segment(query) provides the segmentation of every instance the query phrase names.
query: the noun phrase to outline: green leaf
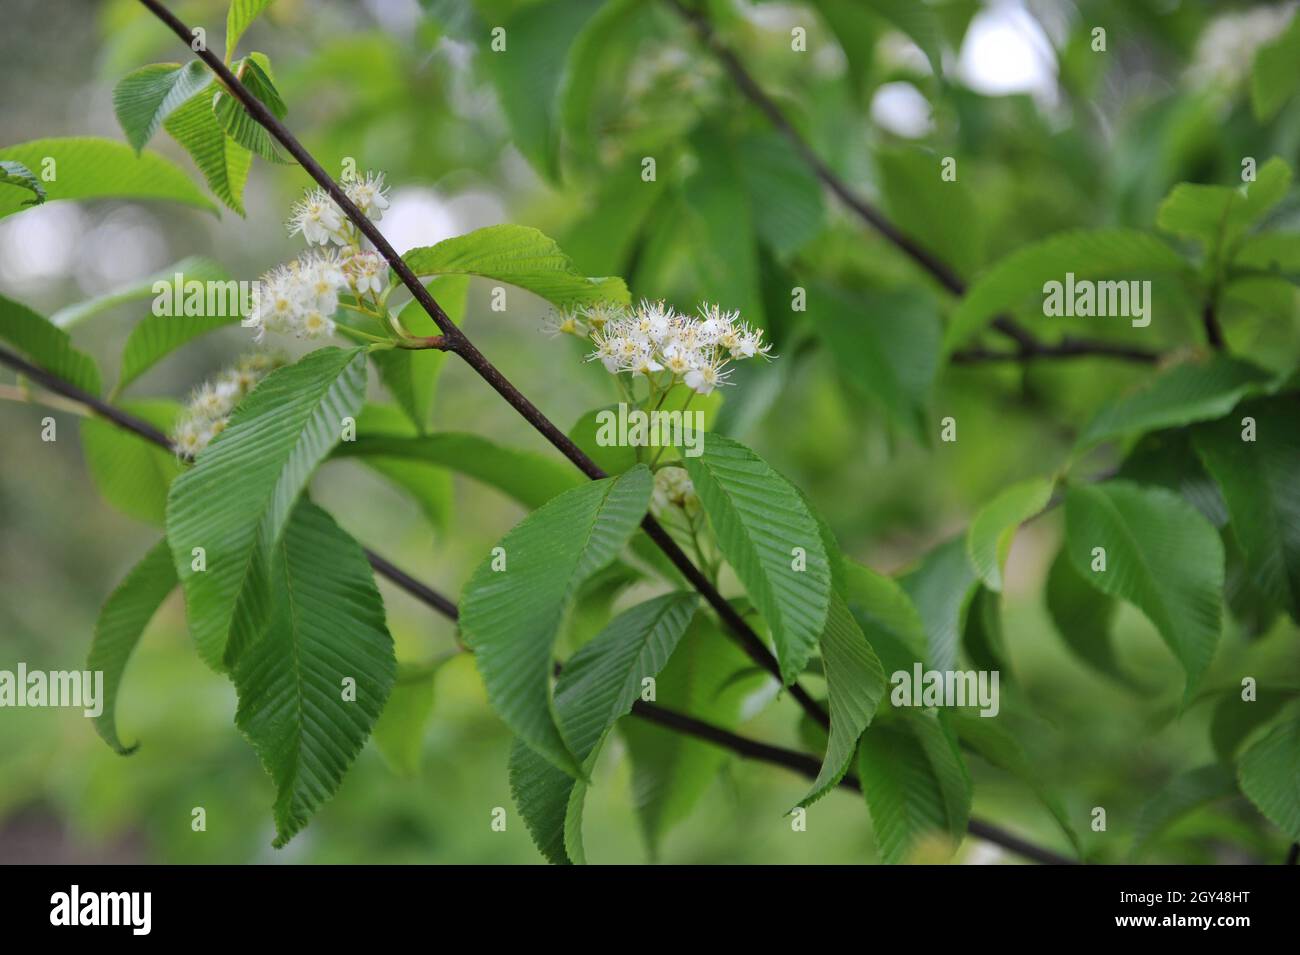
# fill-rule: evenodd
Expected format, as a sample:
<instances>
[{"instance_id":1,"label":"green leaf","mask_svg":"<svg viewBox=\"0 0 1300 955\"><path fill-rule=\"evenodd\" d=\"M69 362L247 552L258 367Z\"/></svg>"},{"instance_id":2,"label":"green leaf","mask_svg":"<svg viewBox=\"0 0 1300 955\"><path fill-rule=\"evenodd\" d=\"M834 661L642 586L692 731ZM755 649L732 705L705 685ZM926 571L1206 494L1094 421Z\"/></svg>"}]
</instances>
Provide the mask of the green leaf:
<instances>
[{"instance_id":1,"label":"green leaf","mask_svg":"<svg viewBox=\"0 0 1300 955\"><path fill-rule=\"evenodd\" d=\"M225 60L229 62L243 34L254 21L259 16L270 6L273 0L232 0L227 16L226 35L226 47Z\"/></svg>"},{"instance_id":2,"label":"green leaf","mask_svg":"<svg viewBox=\"0 0 1300 955\"><path fill-rule=\"evenodd\" d=\"M590 482L567 491L535 511L509 532L472 575L461 600L460 628L465 642L471 647L494 709L521 740L568 774L581 778L585 774L559 730L549 690L553 648L575 594L585 581L614 560L629 541L646 513L653 482L648 468L639 467L622 476Z\"/></svg>"},{"instance_id":3,"label":"green leaf","mask_svg":"<svg viewBox=\"0 0 1300 955\"><path fill-rule=\"evenodd\" d=\"M104 680L101 713L95 719L96 730L109 746L122 755L133 753L138 744L129 747L120 742L116 722L116 702L125 668L143 632L161 604L178 584L166 541L161 539L131 571L105 602L96 621L95 632L86 666L91 672L103 672Z\"/></svg>"},{"instance_id":4,"label":"green leaf","mask_svg":"<svg viewBox=\"0 0 1300 955\"><path fill-rule=\"evenodd\" d=\"M929 433L928 408L938 364L943 331L936 304L930 296L913 291L883 293L864 291L850 295L841 289L815 285L810 289L809 320L825 345L844 380L858 392L878 400L892 420L918 441L925 441Z\"/></svg>"},{"instance_id":5,"label":"green leaf","mask_svg":"<svg viewBox=\"0 0 1300 955\"><path fill-rule=\"evenodd\" d=\"M91 357L72 347L69 335L26 306L0 295L0 340L8 343L24 354L32 363L97 397L101 389L99 370Z\"/></svg>"},{"instance_id":6,"label":"green leaf","mask_svg":"<svg viewBox=\"0 0 1300 955\"><path fill-rule=\"evenodd\" d=\"M1280 724L1243 753L1238 763L1238 779L1242 791L1263 815L1276 825L1292 842L1300 842L1300 718Z\"/></svg>"},{"instance_id":7,"label":"green leaf","mask_svg":"<svg viewBox=\"0 0 1300 955\"><path fill-rule=\"evenodd\" d=\"M865 6L909 38L923 51L936 77L943 75L942 54L942 32L940 23L933 7L925 3L917 3L912 0L865 0Z\"/></svg>"},{"instance_id":8,"label":"green leaf","mask_svg":"<svg viewBox=\"0 0 1300 955\"><path fill-rule=\"evenodd\" d=\"M1300 16L1293 16L1288 27L1279 37L1260 47L1256 53L1252 68L1251 83L1251 101L1255 117L1261 123L1272 119L1300 86L1300 71L1295 67L1300 60Z\"/></svg>"},{"instance_id":9,"label":"green leaf","mask_svg":"<svg viewBox=\"0 0 1300 955\"><path fill-rule=\"evenodd\" d=\"M962 644L968 658L976 669L999 672L1002 684L1006 685L1015 680L1009 654L1006 647L1002 623L1002 601L1001 594L982 585L978 585L968 607L962 633Z\"/></svg>"},{"instance_id":10,"label":"green leaf","mask_svg":"<svg viewBox=\"0 0 1300 955\"><path fill-rule=\"evenodd\" d=\"M965 709L951 710L952 725L960 741L993 766L1008 773L1026 784L1049 811L1077 854L1082 855L1083 847L1064 805L1054 791L1043 782L1042 773L1033 766L1024 748L1011 730L995 717L985 717Z\"/></svg>"},{"instance_id":11,"label":"green leaf","mask_svg":"<svg viewBox=\"0 0 1300 955\"><path fill-rule=\"evenodd\" d=\"M598 155L596 96L610 93L610 87L626 79L628 65L634 55L634 28L644 28L653 14L640 0L610 0L594 11L573 38L557 91L559 120L567 146L566 155L590 165ZM619 188L615 194L626 197L652 190Z\"/></svg>"},{"instance_id":12,"label":"green leaf","mask_svg":"<svg viewBox=\"0 0 1300 955\"><path fill-rule=\"evenodd\" d=\"M290 516L294 503L317 466L340 440L344 417L355 417L362 405L366 383L365 349L323 348L267 376L233 413L227 427L199 456L196 465L173 482L167 505L167 529L175 563L185 590L190 627L202 658L216 670L228 665L256 635L269 610L269 596L265 591L268 562ZM206 570L195 570L193 548L204 548Z\"/></svg>"},{"instance_id":13,"label":"green leaf","mask_svg":"<svg viewBox=\"0 0 1300 955\"><path fill-rule=\"evenodd\" d=\"M1291 183L1291 170L1283 160L1274 156L1258 169L1255 181L1232 187L1185 183L1177 184L1157 210L1156 225L1168 233L1199 240L1214 262L1220 261L1224 250L1238 239L1284 197Z\"/></svg>"},{"instance_id":14,"label":"green leaf","mask_svg":"<svg viewBox=\"0 0 1300 955\"><path fill-rule=\"evenodd\" d=\"M152 153L138 155L126 144L95 137L41 139L0 149L0 159L17 162L32 170L38 170L49 201L104 198L169 200L213 211L215 207L178 167L170 161ZM19 192L0 189L0 218L22 210L24 203Z\"/></svg>"},{"instance_id":15,"label":"green leaf","mask_svg":"<svg viewBox=\"0 0 1300 955\"><path fill-rule=\"evenodd\" d=\"M203 62L194 59L183 66L174 63L154 64L143 67L122 78L113 89L113 107L128 141L138 154L158 130L167 117L186 102L207 88L215 78Z\"/></svg>"},{"instance_id":16,"label":"green leaf","mask_svg":"<svg viewBox=\"0 0 1300 955\"><path fill-rule=\"evenodd\" d=\"M859 774L879 851L884 861L893 864L909 861L929 837L938 836L949 839L954 847L963 838L969 818L973 786L953 735L934 711L901 711L899 720L873 725L863 736L859 751Z\"/></svg>"},{"instance_id":17,"label":"green leaf","mask_svg":"<svg viewBox=\"0 0 1300 955\"><path fill-rule=\"evenodd\" d=\"M698 599L694 594L672 593L652 599L620 614L566 663L555 686L555 709L564 738L585 773L591 773L604 738L617 720L629 713L642 692L642 680L656 678L673 653L694 614ZM517 806L539 850L552 863L585 862L580 824L587 786L561 771L518 739L510 755L510 782Z\"/></svg>"},{"instance_id":18,"label":"green leaf","mask_svg":"<svg viewBox=\"0 0 1300 955\"><path fill-rule=\"evenodd\" d=\"M1243 405L1230 417L1193 429L1194 446L1222 491L1231 518L1231 530L1242 551L1252 581L1274 605L1285 607L1293 620L1300 621L1300 481L1300 427L1297 423L1297 396L1290 394ZM1244 418L1253 418L1252 440L1245 440Z\"/></svg>"},{"instance_id":19,"label":"green leaf","mask_svg":"<svg viewBox=\"0 0 1300 955\"><path fill-rule=\"evenodd\" d=\"M175 110L164 122L164 128L186 151L204 176L212 192L237 214L243 215L242 195L251 166L253 153L226 135L213 110L213 98L205 93L200 93Z\"/></svg>"},{"instance_id":20,"label":"green leaf","mask_svg":"<svg viewBox=\"0 0 1300 955\"><path fill-rule=\"evenodd\" d=\"M381 475L408 494L418 505L433 528L440 532L446 531L451 521L454 492L451 470L440 466L408 458L373 456L363 456L356 460ZM394 406L366 404L357 419L357 432L362 435L414 437L414 426L403 412Z\"/></svg>"},{"instance_id":21,"label":"green leaf","mask_svg":"<svg viewBox=\"0 0 1300 955\"><path fill-rule=\"evenodd\" d=\"M1097 412L1078 439L1076 452L1107 440L1221 417L1229 412L1244 396L1264 391L1273 386L1275 378L1273 374L1250 363L1223 355L1216 355L1204 362L1186 362L1154 378L1141 390L1108 403Z\"/></svg>"},{"instance_id":22,"label":"green leaf","mask_svg":"<svg viewBox=\"0 0 1300 955\"><path fill-rule=\"evenodd\" d=\"M110 503L129 516L161 527L164 523L168 491L172 481L184 470L176 455L109 421L93 417L83 420L81 431L87 466L100 492ZM164 398L121 403L121 409L148 422L166 433L170 431L183 408L175 402Z\"/></svg>"},{"instance_id":23,"label":"green leaf","mask_svg":"<svg viewBox=\"0 0 1300 955\"><path fill-rule=\"evenodd\" d=\"M455 470L501 491L530 509L539 507L563 492L581 484L581 476L572 468L542 454L502 447L472 433L441 432L419 437L369 436L359 433L356 441L341 443L334 452L335 457L391 458L432 463Z\"/></svg>"},{"instance_id":24,"label":"green leaf","mask_svg":"<svg viewBox=\"0 0 1300 955\"><path fill-rule=\"evenodd\" d=\"M20 162L12 160L0 160L0 184L13 185L27 190L33 193L34 198L23 200L21 206L32 206L44 203L47 198L47 194L39 179L35 176L27 166Z\"/></svg>"},{"instance_id":25,"label":"green leaf","mask_svg":"<svg viewBox=\"0 0 1300 955\"><path fill-rule=\"evenodd\" d=\"M277 833L273 844L280 848L305 826L312 813L334 793L381 714L395 678L396 663L381 598L363 549L322 510L303 499L294 508L270 561L272 602L265 631L259 640L243 648L232 664L232 677L239 699L235 723L252 743L278 791L274 809Z\"/></svg>"},{"instance_id":26,"label":"green leaf","mask_svg":"<svg viewBox=\"0 0 1300 955\"><path fill-rule=\"evenodd\" d=\"M159 298L163 295L171 296L171 285L178 274L186 281L229 281L229 275L219 263L202 256L191 256L183 259L145 278L125 284L107 292L60 309L49 318L52 323L62 328L68 328L90 317L125 303L149 297ZM168 289L164 292L155 292L153 288L160 283L168 283Z\"/></svg>"},{"instance_id":27,"label":"green leaf","mask_svg":"<svg viewBox=\"0 0 1300 955\"><path fill-rule=\"evenodd\" d=\"M993 591L1001 592L1006 561L1016 531L1022 523L1042 511L1051 497L1053 482L1047 479L1035 478L1006 488L976 514L969 527L966 539L967 555L979 579Z\"/></svg>"},{"instance_id":28,"label":"green leaf","mask_svg":"<svg viewBox=\"0 0 1300 955\"><path fill-rule=\"evenodd\" d=\"M1187 673L1184 701L1189 700L1215 653L1222 624L1222 596L1224 581L1224 554L1219 535L1198 511L1172 492L1116 481L1090 486L1070 485L1065 500L1068 551L1075 570L1097 589L1132 603L1151 621ZM1105 570L1093 571L1093 550L1105 548Z\"/></svg>"},{"instance_id":29,"label":"green leaf","mask_svg":"<svg viewBox=\"0 0 1300 955\"><path fill-rule=\"evenodd\" d=\"M706 433L703 454L683 461L712 525L718 545L771 630L784 682L788 685L798 678L826 624L831 594L831 570L818 525L798 490L751 450L736 442L711 432ZM801 571L794 568L800 553L805 566Z\"/></svg>"},{"instance_id":30,"label":"green leaf","mask_svg":"<svg viewBox=\"0 0 1300 955\"><path fill-rule=\"evenodd\" d=\"M880 662L839 592L833 592L826 627L819 641L828 689L830 724L829 735L823 763L811 788L798 805L805 808L815 802L838 784L850 767L860 737L871 722L885 690L885 676Z\"/></svg>"},{"instance_id":31,"label":"green leaf","mask_svg":"<svg viewBox=\"0 0 1300 955\"><path fill-rule=\"evenodd\" d=\"M424 729L434 706L435 678L438 670L449 657L445 657L431 664L417 664L398 663L395 680L379 719L373 726L372 735L378 749L394 772L407 777L413 777L418 773Z\"/></svg>"},{"instance_id":32,"label":"green leaf","mask_svg":"<svg viewBox=\"0 0 1300 955\"><path fill-rule=\"evenodd\" d=\"M868 641L881 660L886 674L911 669L914 662L927 660L927 639L921 617L908 595L896 581L849 560L842 563L844 597L850 610L861 627Z\"/></svg>"},{"instance_id":33,"label":"green leaf","mask_svg":"<svg viewBox=\"0 0 1300 955\"><path fill-rule=\"evenodd\" d=\"M483 228L430 246L410 250L402 257L418 276L458 274L482 276L522 288L561 307L570 308L602 302L628 303L631 298L621 278L588 278L580 275L554 241L534 228L504 224Z\"/></svg>"},{"instance_id":34,"label":"green leaf","mask_svg":"<svg viewBox=\"0 0 1300 955\"><path fill-rule=\"evenodd\" d=\"M1047 609L1057 630L1070 650L1081 660L1101 673L1126 684L1132 684L1132 680L1119 665L1112 642L1112 628L1118 604L1116 600L1092 586L1073 566L1066 549L1058 552L1049 571L1045 594Z\"/></svg>"},{"instance_id":35,"label":"green leaf","mask_svg":"<svg viewBox=\"0 0 1300 955\"><path fill-rule=\"evenodd\" d=\"M213 102L213 113L227 135L242 147L271 162L281 164L292 164L296 161L282 155L272 134L246 110L242 103L226 92L219 92ZM235 65L234 71L245 87L278 119L283 119L287 110L264 65L267 61L259 54L251 54Z\"/></svg>"},{"instance_id":36,"label":"green leaf","mask_svg":"<svg viewBox=\"0 0 1300 955\"><path fill-rule=\"evenodd\" d=\"M1176 775L1157 790L1154 796L1143 805L1137 821L1131 855L1135 858L1142 854L1156 836L1179 818L1199 807L1235 794L1237 787L1231 768L1216 764L1211 764Z\"/></svg>"},{"instance_id":37,"label":"green leaf","mask_svg":"<svg viewBox=\"0 0 1300 955\"><path fill-rule=\"evenodd\" d=\"M436 385L448 356L447 352L434 349L386 349L372 352L371 357L379 370L384 385L421 434L428 430ZM464 317L468 286L468 276L446 276L426 283L430 293L456 325L460 325ZM399 322L410 334L421 336L439 335L438 327L417 300L412 299L399 313Z\"/></svg>"},{"instance_id":38,"label":"green leaf","mask_svg":"<svg viewBox=\"0 0 1300 955\"><path fill-rule=\"evenodd\" d=\"M940 157L918 147L911 146L876 150L875 160L881 174L881 186L888 214L904 233L918 238L924 248L953 267L959 276L970 276L982 264L984 227L965 181L950 182L939 179Z\"/></svg>"},{"instance_id":39,"label":"green leaf","mask_svg":"<svg viewBox=\"0 0 1300 955\"><path fill-rule=\"evenodd\" d=\"M1238 751L1255 730L1269 721L1285 706L1300 695L1300 690L1276 685L1259 685L1254 688L1254 699L1243 699L1244 687L1237 687L1225 691L1215 706L1211 719L1210 736L1217 756L1223 763L1231 765L1236 759Z\"/></svg>"},{"instance_id":40,"label":"green leaf","mask_svg":"<svg viewBox=\"0 0 1300 955\"><path fill-rule=\"evenodd\" d=\"M1064 232L1041 241L1023 246L999 261L979 277L953 312L945 339L945 348L950 351L967 342L999 312L1022 305L1034 297L1041 309L1044 284L1052 281L1064 282L1068 273L1073 273L1077 279L1117 280L1124 275L1137 274L1148 278L1154 274L1182 272L1188 268L1183 259L1164 242L1145 233L1117 228Z\"/></svg>"},{"instance_id":41,"label":"green leaf","mask_svg":"<svg viewBox=\"0 0 1300 955\"><path fill-rule=\"evenodd\" d=\"M729 758L727 751L643 720L624 720L618 725L627 745L632 768L632 795L643 836L653 858L665 834L689 814ZM709 615L697 614L656 683L656 703L727 729L734 729L740 721L742 704L759 686L770 685L767 672L754 670L752 660L719 630L716 621Z\"/></svg>"},{"instance_id":42,"label":"green leaf","mask_svg":"<svg viewBox=\"0 0 1300 955\"><path fill-rule=\"evenodd\" d=\"M917 568L900 578L899 583L915 605L923 624L927 640L928 660L931 667L940 670L956 669L959 643L978 580L967 556L964 536L957 536L931 551Z\"/></svg>"},{"instance_id":43,"label":"green leaf","mask_svg":"<svg viewBox=\"0 0 1300 955\"><path fill-rule=\"evenodd\" d=\"M1239 247L1232 262L1240 268L1257 270L1277 274L1293 283L1300 282L1300 234L1267 232L1247 237Z\"/></svg>"},{"instance_id":44,"label":"green leaf","mask_svg":"<svg viewBox=\"0 0 1300 955\"><path fill-rule=\"evenodd\" d=\"M172 352L196 338L239 322L239 316L215 315L211 316L159 315L149 314L133 327L124 347L121 369L115 391L119 393L153 366Z\"/></svg>"},{"instance_id":45,"label":"green leaf","mask_svg":"<svg viewBox=\"0 0 1300 955\"><path fill-rule=\"evenodd\" d=\"M786 138L773 131L750 133L738 142L739 171L753 214L755 230L760 238L780 256L791 255L816 237L823 229L825 213L821 185L795 149Z\"/></svg>"},{"instance_id":46,"label":"green leaf","mask_svg":"<svg viewBox=\"0 0 1300 955\"><path fill-rule=\"evenodd\" d=\"M559 179L558 154L560 129L558 92L570 46L600 5L602 0L544 0L518 9L505 23L506 50L486 50L482 55L509 124L513 140L521 152L541 175L554 183Z\"/></svg>"}]
</instances>

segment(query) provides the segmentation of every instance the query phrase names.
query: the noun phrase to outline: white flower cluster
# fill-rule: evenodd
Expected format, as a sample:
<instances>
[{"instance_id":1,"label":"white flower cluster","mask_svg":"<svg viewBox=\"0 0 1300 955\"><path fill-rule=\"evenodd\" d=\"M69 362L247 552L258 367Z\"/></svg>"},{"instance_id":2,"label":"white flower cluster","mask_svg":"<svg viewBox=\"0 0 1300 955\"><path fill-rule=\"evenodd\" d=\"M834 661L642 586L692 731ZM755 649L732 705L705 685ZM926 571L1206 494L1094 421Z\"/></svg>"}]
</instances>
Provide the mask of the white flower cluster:
<instances>
[{"instance_id":1,"label":"white flower cluster","mask_svg":"<svg viewBox=\"0 0 1300 955\"><path fill-rule=\"evenodd\" d=\"M655 473L651 502L651 511L658 517L671 507L680 507L690 518L700 511L700 502L687 471L680 467L671 466L659 468Z\"/></svg>"},{"instance_id":2,"label":"white flower cluster","mask_svg":"<svg viewBox=\"0 0 1300 955\"><path fill-rule=\"evenodd\" d=\"M173 449L181 456L194 457L223 431L235 406L270 372L284 363L279 357L262 354L249 355L194 391L185 412L179 420L172 435Z\"/></svg>"},{"instance_id":3,"label":"white flower cluster","mask_svg":"<svg viewBox=\"0 0 1300 955\"><path fill-rule=\"evenodd\" d=\"M651 377L666 389L679 382L705 396L728 381L730 361L768 355L772 346L762 343L763 332L740 320L739 312L726 312L716 305L700 305L698 318L679 314L669 305L644 300L632 309L604 304L556 317L555 331L590 338L595 347L588 360L599 360L613 375L624 372Z\"/></svg>"},{"instance_id":4,"label":"white flower cluster","mask_svg":"<svg viewBox=\"0 0 1300 955\"><path fill-rule=\"evenodd\" d=\"M326 245L332 242L342 247L358 245L356 227L348 220L339 207L324 190L318 188L311 191L292 208L288 226L291 234L302 234L309 245ZM347 197L371 220L378 221L389 204L383 173L367 172L364 178L354 177L343 181L342 186Z\"/></svg>"},{"instance_id":5,"label":"white flower cluster","mask_svg":"<svg viewBox=\"0 0 1300 955\"><path fill-rule=\"evenodd\" d=\"M333 318L339 306L339 294L350 293L360 298L367 295L381 296L387 283L387 264L377 252L362 250L362 237L325 191L316 188L294 205L288 225L291 234L301 234L310 246L331 246L309 251L293 262L278 267L265 274L258 285L256 305L243 324L257 329L256 340L260 341L267 331L307 338L327 337L335 331ZM389 204L383 173L367 173L365 177L346 180L343 185L345 193L369 218L378 219Z\"/></svg>"}]
</instances>

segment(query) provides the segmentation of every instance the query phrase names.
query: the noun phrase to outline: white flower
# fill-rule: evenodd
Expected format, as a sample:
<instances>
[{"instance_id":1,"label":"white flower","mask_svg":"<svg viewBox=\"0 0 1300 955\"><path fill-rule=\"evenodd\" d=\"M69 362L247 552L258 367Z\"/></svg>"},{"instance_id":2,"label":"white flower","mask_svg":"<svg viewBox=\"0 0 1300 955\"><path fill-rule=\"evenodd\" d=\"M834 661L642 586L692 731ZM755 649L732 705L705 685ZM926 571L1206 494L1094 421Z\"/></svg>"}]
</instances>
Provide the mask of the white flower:
<instances>
[{"instance_id":1,"label":"white flower","mask_svg":"<svg viewBox=\"0 0 1300 955\"><path fill-rule=\"evenodd\" d=\"M280 358L264 355L254 355L241 360L237 365L222 372L210 383L206 383L195 389L185 413L180 418L172 434L172 445L177 454L188 457L195 456L226 428L231 415L238 403L266 374L283 363Z\"/></svg>"},{"instance_id":2,"label":"white flower","mask_svg":"<svg viewBox=\"0 0 1300 955\"><path fill-rule=\"evenodd\" d=\"M380 219L383 211L388 208L387 190L384 184L384 173L367 172L364 179L352 179L345 182L343 187L346 195L369 218L376 221Z\"/></svg>"},{"instance_id":3,"label":"white flower","mask_svg":"<svg viewBox=\"0 0 1300 955\"><path fill-rule=\"evenodd\" d=\"M651 503L653 513L660 514L671 506L681 507L688 515L692 515L698 511L700 503L693 484L686 470L680 467L670 466L655 471Z\"/></svg>"},{"instance_id":4,"label":"white flower","mask_svg":"<svg viewBox=\"0 0 1300 955\"><path fill-rule=\"evenodd\" d=\"M358 252L345 262L344 270L351 286L359 297L371 291L377 295L382 293L386 278L387 265L382 256L375 252Z\"/></svg>"},{"instance_id":5,"label":"white flower","mask_svg":"<svg viewBox=\"0 0 1300 955\"><path fill-rule=\"evenodd\" d=\"M589 331L577 312L559 311L550 314L546 320L544 330L553 337L566 334L581 338L587 337Z\"/></svg>"},{"instance_id":6,"label":"white flower","mask_svg":"<svg viewBox=\"0 0 1300 955\"><path fill-rule=\"evenodd\" d=\"M332 241L341 245L347 242L342 233L344 218L338 207L323 190L317 189L310 192L293 206L288 224L291 234L301 233L308 243L324 245Z\"/></svg>"},{"instance_id":7,"label":"white flower","mask_svg":"<svg viewBox=\"0 0 1300 955\"><path fill-rule=\"evenodd\" d=\"M698 394L709 395L717 386L727 384L726 378L730 375L730 370L723 370L726 360L715 359L708 362L704 362L684 375L684 383Z\"/></svg>"}]
</instances>

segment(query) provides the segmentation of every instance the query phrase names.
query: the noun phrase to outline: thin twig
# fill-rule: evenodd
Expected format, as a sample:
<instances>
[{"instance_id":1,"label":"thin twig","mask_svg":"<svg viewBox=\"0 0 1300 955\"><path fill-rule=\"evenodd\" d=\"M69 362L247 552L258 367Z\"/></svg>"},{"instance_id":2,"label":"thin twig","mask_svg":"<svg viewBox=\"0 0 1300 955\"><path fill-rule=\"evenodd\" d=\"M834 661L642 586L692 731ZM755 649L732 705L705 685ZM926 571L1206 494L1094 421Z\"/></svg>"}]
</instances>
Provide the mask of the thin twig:
<instances>
[{"instance_id":1,"label":"thin twig","mask_svg":"<svg viewBox=\"0 0 1300 955\"><path fill-rule=\"evenodd\" d=\"M743 757L778 765L815 779L820 769L815 757L749 739L690 716L656 705L638 701L633 708L634 715L674 730L728 749ZM40 382L52 392L79 403L114 424L164 448L170 448L170 441L158 429L49 373L1 347L0 364L5 364ZM454 622L458 619L458 607L453 601L367 548L365 553L372 568L416 599ZM972 818L970 825L971 833L1035 861L1068 864L1071 860L1026 842L989 823ZM857 781L848 777L839 785L861 791Z\"/></svg>"},{"instance_id":2,"label":"thin twig","mask_svg":"<svg viewBox=\"0 0 1300 955\"><path fill-rule=\"evenodd\" d=\"M688 7L679 0L664 1L693 28L701 42L714 53L741 92L792 145L817 178L853 212L928 273L945 289L959 297L966 293L966 284L950 265L926 249L896 226L881 212L855 192L815 151L777 104L762 88L735 53L721 40L704 13ZM1108 342L1074 339L1067 348L1043 344L1031 333L1005 314L993 318L992 327L1017 344L1017 350L1009 353L975 349L961 353L963 362L1024 360L1042 357L1069 358L1093 355L1145 363L1155 362L1159 355L1146 349L1117 347Z\"/></svg>"},{"instance_id":3,"label":"thin twig","mask_svg":"<svg viewBox=\"0 0 1300 955\"><path fill-rule=\"evenodd\" d=\"M252 94L221 60L205 47L195 51L256 121L266 129L293 156L387 261L389 266L443 332L446 350L458 354L510 405L587 476L593 480L608 477L603 470L509 381L473 344L445 313L424 285L374 225L283 124ZM647 534L717 613L732 637L755 663L781 680L780 663L759 637L653 517L647 514L641 523ZM194 32L157 0L139 0L189 46ZM829 725L829 715L797 682L789 687L790 694L813 720L825 727Z\"/></svg>"}]
</instances>

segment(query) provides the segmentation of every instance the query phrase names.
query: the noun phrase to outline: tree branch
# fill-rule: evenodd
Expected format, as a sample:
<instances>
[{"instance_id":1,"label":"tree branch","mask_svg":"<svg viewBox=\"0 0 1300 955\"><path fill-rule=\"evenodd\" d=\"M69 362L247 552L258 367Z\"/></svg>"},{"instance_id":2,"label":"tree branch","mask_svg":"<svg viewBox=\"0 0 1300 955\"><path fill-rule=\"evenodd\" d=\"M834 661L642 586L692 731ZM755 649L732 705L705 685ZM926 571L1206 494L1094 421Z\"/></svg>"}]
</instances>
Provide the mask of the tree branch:
<instances>
[{"instance_id":1,"label":"tree branch","mask_svg":"<svg viewBox=\"0 0 1300 955\"><path fill-rule=\"evenodd\" d=\"M509 404L590 479L601 479L608 475L536 407L475 347L465 334L450 319L414 273L373 224L283 124L255 97L217 56L205 48L194 51L259 123L293 156L367 238L442 331L446 349L459 355ZM718 614L733 638L754 662L780 679L780 663L758 636L652 516L647 515L641 524L648 535ZM158 0L139 0L189 46L194 33ZM790 693L810 717L823 726L830 726L827 712L796 682L789 687Z\"/></svg>"},{"instance_id":2,"label":"tree branch","mask_svg":"<svg viewBox=\"0 0 1300 955\"><path fill-rule=\"evenodd\" d=\"M739 90L793 146L805 163L822 183L846 206L935 279L943 287L958 298L966 293L965 283L950 265L927 250L897 227L881 212L852 190L811 147L773 99L765 92L735 53L721 40L704 14L688 7L680 0L664 1L693 28L699 39L720 61ZM1045 345L1006 314L992 320L992 327L1017 344L1018 350L1008 353L974 349L963 353L962 363L1092 355L1144 363L1154 363L1159 355L1146 349L1119 347L1103 341L1072 339L1057 346Z\"/></svg>"},{"instance_id":3,"label":"tree branch","mask_svg":"<svg viewBox=\"0 0 1300 955\"><path fill-rule=\"evenodd\" d=\"M784 767L814 779L821 769L815 757L750 739L695 718L657 705L637 701L632 712L639 717L673 730L725 748L743 757ZM114 424L164 449L171 449L170 441L162 432L137 417L119 409L0 347L0 364L7 365L45 386L50 391L79 403ZM458 620L458 607L454 601L405 572L380 555L366 548L366 556L373 569L419 601L454 622ZM969 832L1037 862L1073 864L1072 860L1022 840L989 823L971 818ZM857 780L847 776L840 786L861 791Z\"/></svg>"}]
</instances>

